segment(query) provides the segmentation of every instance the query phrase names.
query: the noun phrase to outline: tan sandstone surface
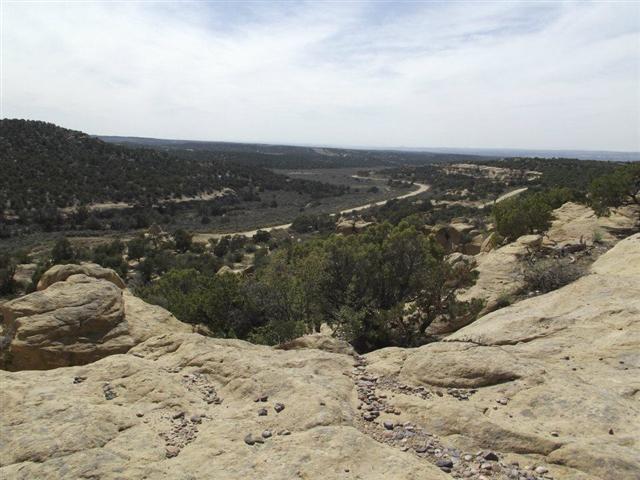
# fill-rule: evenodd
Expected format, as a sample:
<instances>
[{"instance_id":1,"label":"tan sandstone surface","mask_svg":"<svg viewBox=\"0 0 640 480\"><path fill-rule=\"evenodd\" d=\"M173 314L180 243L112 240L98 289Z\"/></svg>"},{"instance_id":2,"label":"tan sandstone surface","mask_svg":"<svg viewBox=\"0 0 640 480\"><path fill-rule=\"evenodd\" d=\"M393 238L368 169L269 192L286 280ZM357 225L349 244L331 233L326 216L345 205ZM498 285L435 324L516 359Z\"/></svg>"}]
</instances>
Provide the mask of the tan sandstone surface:
<instances>
[{"instance_id":1,"label":"tan sandstone surface","mask_svg":"<svg viewBox=\"0 0 640 480\"><path fill-rule=\"evenodd\" d=\"M441 342L414 349L387 348L362 356L327 352L312 347L340 347L315 337L296 343L292 350L280 350L236 340L213 339L194 333L172 332L151 337L132 347L126 354L113 354L89 364L44 370L0 372L0 478L193 479L223 478L304 479L441 479L453 478L433 464L437 462L463 479L555 479L584 480L637 479L640 468L640 440L638 432L640 375L640 238L638 234L623 241L595 262L589 275L561 289L493 312ZM155 332L154 318L169 318L171 314L138 300L126 301L130 293L123 291L125 318L143 317L142 332ZM87 275L75 275L40 292L88 281Z\"/></svg>"},{"instance_id":2,"label":"tan sandstone surface","mask_svg":"<svg viewBox=\"0 0 640 480\"><path fill-rule=\"evenodd\" d=\"M640 473L640 233L622 241L593 264L590 274L557 291L521 302L485 316L439 343L427 345L414 350L386 349L368 355L370 372L395 377L401 384L445 387L450 394L425 400L395 392L393 400L406 417L468 449L492 447L506 453L525 454L563 467L548 467L560 478L638 479Z\"/></svg>"}]
</instances>

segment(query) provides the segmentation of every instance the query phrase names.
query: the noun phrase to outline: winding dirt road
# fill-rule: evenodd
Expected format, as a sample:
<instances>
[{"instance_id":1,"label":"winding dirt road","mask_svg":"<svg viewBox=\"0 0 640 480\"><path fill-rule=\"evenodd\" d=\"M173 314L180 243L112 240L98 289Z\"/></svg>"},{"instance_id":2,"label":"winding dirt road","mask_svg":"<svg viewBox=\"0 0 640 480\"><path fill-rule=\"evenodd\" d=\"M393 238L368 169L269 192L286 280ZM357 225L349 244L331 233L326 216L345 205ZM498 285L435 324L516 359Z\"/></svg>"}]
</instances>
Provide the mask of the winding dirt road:
<instances>
[{"instance_id":1,"label":"winding dirt road","mask_svg":"<svg viewBox=\"0 0 640 480\"><path fill-rule=\"evenodd\" d=\"M210 239L217 239L223 236L244 235L242 236L251 237L256 234L258 230L269 231L287 229L293 224L289 223L262 227L253 230L219 233L198 233L193 236L193 242L207 243ZM399 200L409 198L424 193L430 189L430 185L429 185L416 182L413 184L419 187L417 189L405 194L394 197L391 199L368 203L367 204L346 209L338 211L338 214L344 214L355 211L361 211L376 206L380 206L384 205L391 200Z\"/></svg>"}]
</instances>

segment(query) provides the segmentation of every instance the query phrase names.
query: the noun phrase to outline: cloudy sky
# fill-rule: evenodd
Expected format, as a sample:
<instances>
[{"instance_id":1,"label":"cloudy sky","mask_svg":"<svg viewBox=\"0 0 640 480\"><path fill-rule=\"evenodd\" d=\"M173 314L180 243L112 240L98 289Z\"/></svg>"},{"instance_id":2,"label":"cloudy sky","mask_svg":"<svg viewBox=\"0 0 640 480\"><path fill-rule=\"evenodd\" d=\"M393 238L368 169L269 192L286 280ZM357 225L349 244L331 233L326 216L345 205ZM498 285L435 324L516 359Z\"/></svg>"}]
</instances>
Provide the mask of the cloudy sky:
<instances>
[{"instance_id":1,"label":"cloudy sky","mask_svg":"<svg viewBox=\"0 0 640 480\"><path fill-rule=\"evenodd\" d=\"M525 2L335 2L183 3L14 2L2 0L2 117L39 119L96 134L125 135L191 139L356 146L435 147L493 147L640 151L640 2L559 3Z\"/></svg>"}]
</instances>

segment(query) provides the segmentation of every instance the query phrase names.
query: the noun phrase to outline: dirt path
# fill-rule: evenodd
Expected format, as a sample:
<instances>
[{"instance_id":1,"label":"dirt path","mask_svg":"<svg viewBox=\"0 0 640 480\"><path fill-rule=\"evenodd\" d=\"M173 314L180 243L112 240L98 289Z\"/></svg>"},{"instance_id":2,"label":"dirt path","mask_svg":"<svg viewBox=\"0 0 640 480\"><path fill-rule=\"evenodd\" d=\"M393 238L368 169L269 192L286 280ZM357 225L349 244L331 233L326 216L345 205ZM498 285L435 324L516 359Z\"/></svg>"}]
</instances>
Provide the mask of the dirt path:
<instances>
[{"instance_id":1,"label":"dirt path","mask_svg":"<svg viewBox=\"0 0 640 480\"><path fill-rule=\"evenodd\" d=\"M289 223L277 225L260 227L260 228L251 230L221 233L198 233L193 236L193 242L206 243L211 239L217 239L223 236L243 235L247 237L251 237L256 234L258 230L269 231L287 229L293 224ZM364 205L353 207L339 211L338 214L344 214L355 211L361 211L372 207L385 205L389 200L399 200L409 198L424 193L430 189L430 185L415 182L414 185L418 186L417 189L405 194L397 196L391 199L368 203Z\"/></svg>"},{"instance_id":2,"label":"dirt path","mask_svg":"<svg viewBox=\"0 0 640 480\"><path fill-rule=\"evenodd\" d=\"M517 195L527 190L528 188L529 187L524 187L507 193L497 198L496 200L483 204L481 208L484 208L489 207L495 204L512 197Z\"/></svg>"}]
</instances>

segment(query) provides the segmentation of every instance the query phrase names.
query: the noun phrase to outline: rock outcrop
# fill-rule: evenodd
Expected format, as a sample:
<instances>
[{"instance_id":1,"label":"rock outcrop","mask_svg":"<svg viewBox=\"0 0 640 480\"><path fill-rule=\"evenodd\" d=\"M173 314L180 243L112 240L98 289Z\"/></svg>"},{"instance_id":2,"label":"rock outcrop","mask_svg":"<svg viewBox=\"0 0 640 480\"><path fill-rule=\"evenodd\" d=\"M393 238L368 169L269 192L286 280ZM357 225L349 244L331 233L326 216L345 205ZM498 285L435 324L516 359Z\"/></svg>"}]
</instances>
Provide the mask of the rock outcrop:
<instances>
[{"instance_id":1,"label":"rock outcrop","mask_svg":"<svg viewBox=\"0 0 640 480\"><path fill-rule=\"evenodd\" d=\"M76 275L48 287L31 304L56 306L45 314L73 307L54 292L96 283L122 293L123 304L101 309L108 318L123 316L138 328L129 328L132 338L148 337L122 354L113 354L88 364L40 371L0 372L0 432L0 477L10 479L55 478L137 479L282 478L331 479L433 479L460 478L504 480L588 480L635 479L640 469L640 436L638 432L640 376L640 233L621 242L593 264L590 274L559 290L527 300L488 315L439 342L414 349L386 348L364 356L323 351L336 347L316 338L298 341L287 351L235 340L212 339L195 333L159 333L154 326L157 319L173 317L159 307L151 307L105 280ZM529 238L522 245L538 245L538 239Z\"/></svg>"},{"instance_id":2,"label":"rock outcrop","mask_svg":"<svg viewBox=\"0 0 640 480\"><path fill-rule=\"evenodd\" d=\"M514 454L543 458L552 465L549 470L561 479L634 479L640 471L640 437L637 420L640 416L638 401L640 384L640 233L622 241L593 264L590 274L555 292L526 300L488 315L450 336L443 342L411 350L396 349L382 350L368 355L371 373L396 378L400 384L445 389L444 396L433 395L426 400L399 392L385 392L405 414L404 418L426 426L430 430L466 448L493 448Z\"/></svg>"},{"instance_id":3,"label":"rock outcrop","mask_svg":"<svg viewBox=\"0 0 640 480\"><path fill-rule=\"evenodd\" d=\"M433 465L413 455L374 441L356 427L359 414L353 381L344 373L352 370L353 357L310 349L283 351L239 341L210 339L196 334L173 334L156 337L135 347L129 354L110 356L89 365L38 372L0 373L0 401L8 414L1 417L4 441L0 445L0 477L10 479L54 478L199 479L215 478L234 479L257 478L278 480L292 478L325 479L347 478L444 480L448 477Z\"/></svg>"},{"instance_id":4,"label":"rock outcrop","mask_svg":"<svg viewBox=\"0 0 640 480\"><path fill-rule=\"evenodd\" d=\"M545 236L545 243L549 245L560 246L579 242L581 240L591 245L594 239L605 242L615 242L619 237L627 235L636 228L640 217L638 207L626 207L615 209L607 216L598 217L590 207L578 203L568 202L553 211L554 219L551 227Z\"/></svg>"},{"instance_id":5,"label":"rock outcrop","mask_svg":"<svg viewBox=\"0 0 640 480\"><path fill-rule=\"evenodd\" d=\"M106 280L112 283L116 286L121 289L125 288L125 284L115 271L96 264L67 264L65 265L55 265L45 272L40 279L37 286L38 291L44 290L54 283L64 281L70 276L78 274L83 274L89 277Z\"/></svg>"},{"instance_id":6,"label":"rock outcrop","mask_svg":"<svg viewBox=\"0 0 640 480\"><path fill-rule=\"evenodd\" d=\"M522 289L524 284L523 277L523 264L522 259L527 255L539 249L542 243L542 235L525 235L514 242L475 257L477 265L478 277L475 284L458 297L465 302L472 299L481 299L485 301L484 313L494 310L499 301L504 297L515 293Z\"/></svg>"},{"instance_id":7,"label":"rock outcrop","mask_svg":"<svg viewBox=\"0 0 640 480\"><path fill-rule=\"evenodd\" d=\"M111 270L89 265L64 265L54 267L43 275L38 291L3 304L0 308L4 318L1 335L0 349L2 369L15 370L48 369L89 363L109 355L126 352L136 344L160 333L192 331L191 327L178 321L165 310L147 304L120 287L122 280ZM73 271L82 271L97 277Z\"/></svg>"},{"instance_id":8,"label":"rock outcrop","mask_svg":"<svg viewBox=\"0 0 640 480\"><path fill-rule=\"evenodd\" d=\"M336 224L336 232L345 235L360 233L373 224L373 222L368 222L361 219L348 219L340 218Z\"/></svg>"}]
</instances>

